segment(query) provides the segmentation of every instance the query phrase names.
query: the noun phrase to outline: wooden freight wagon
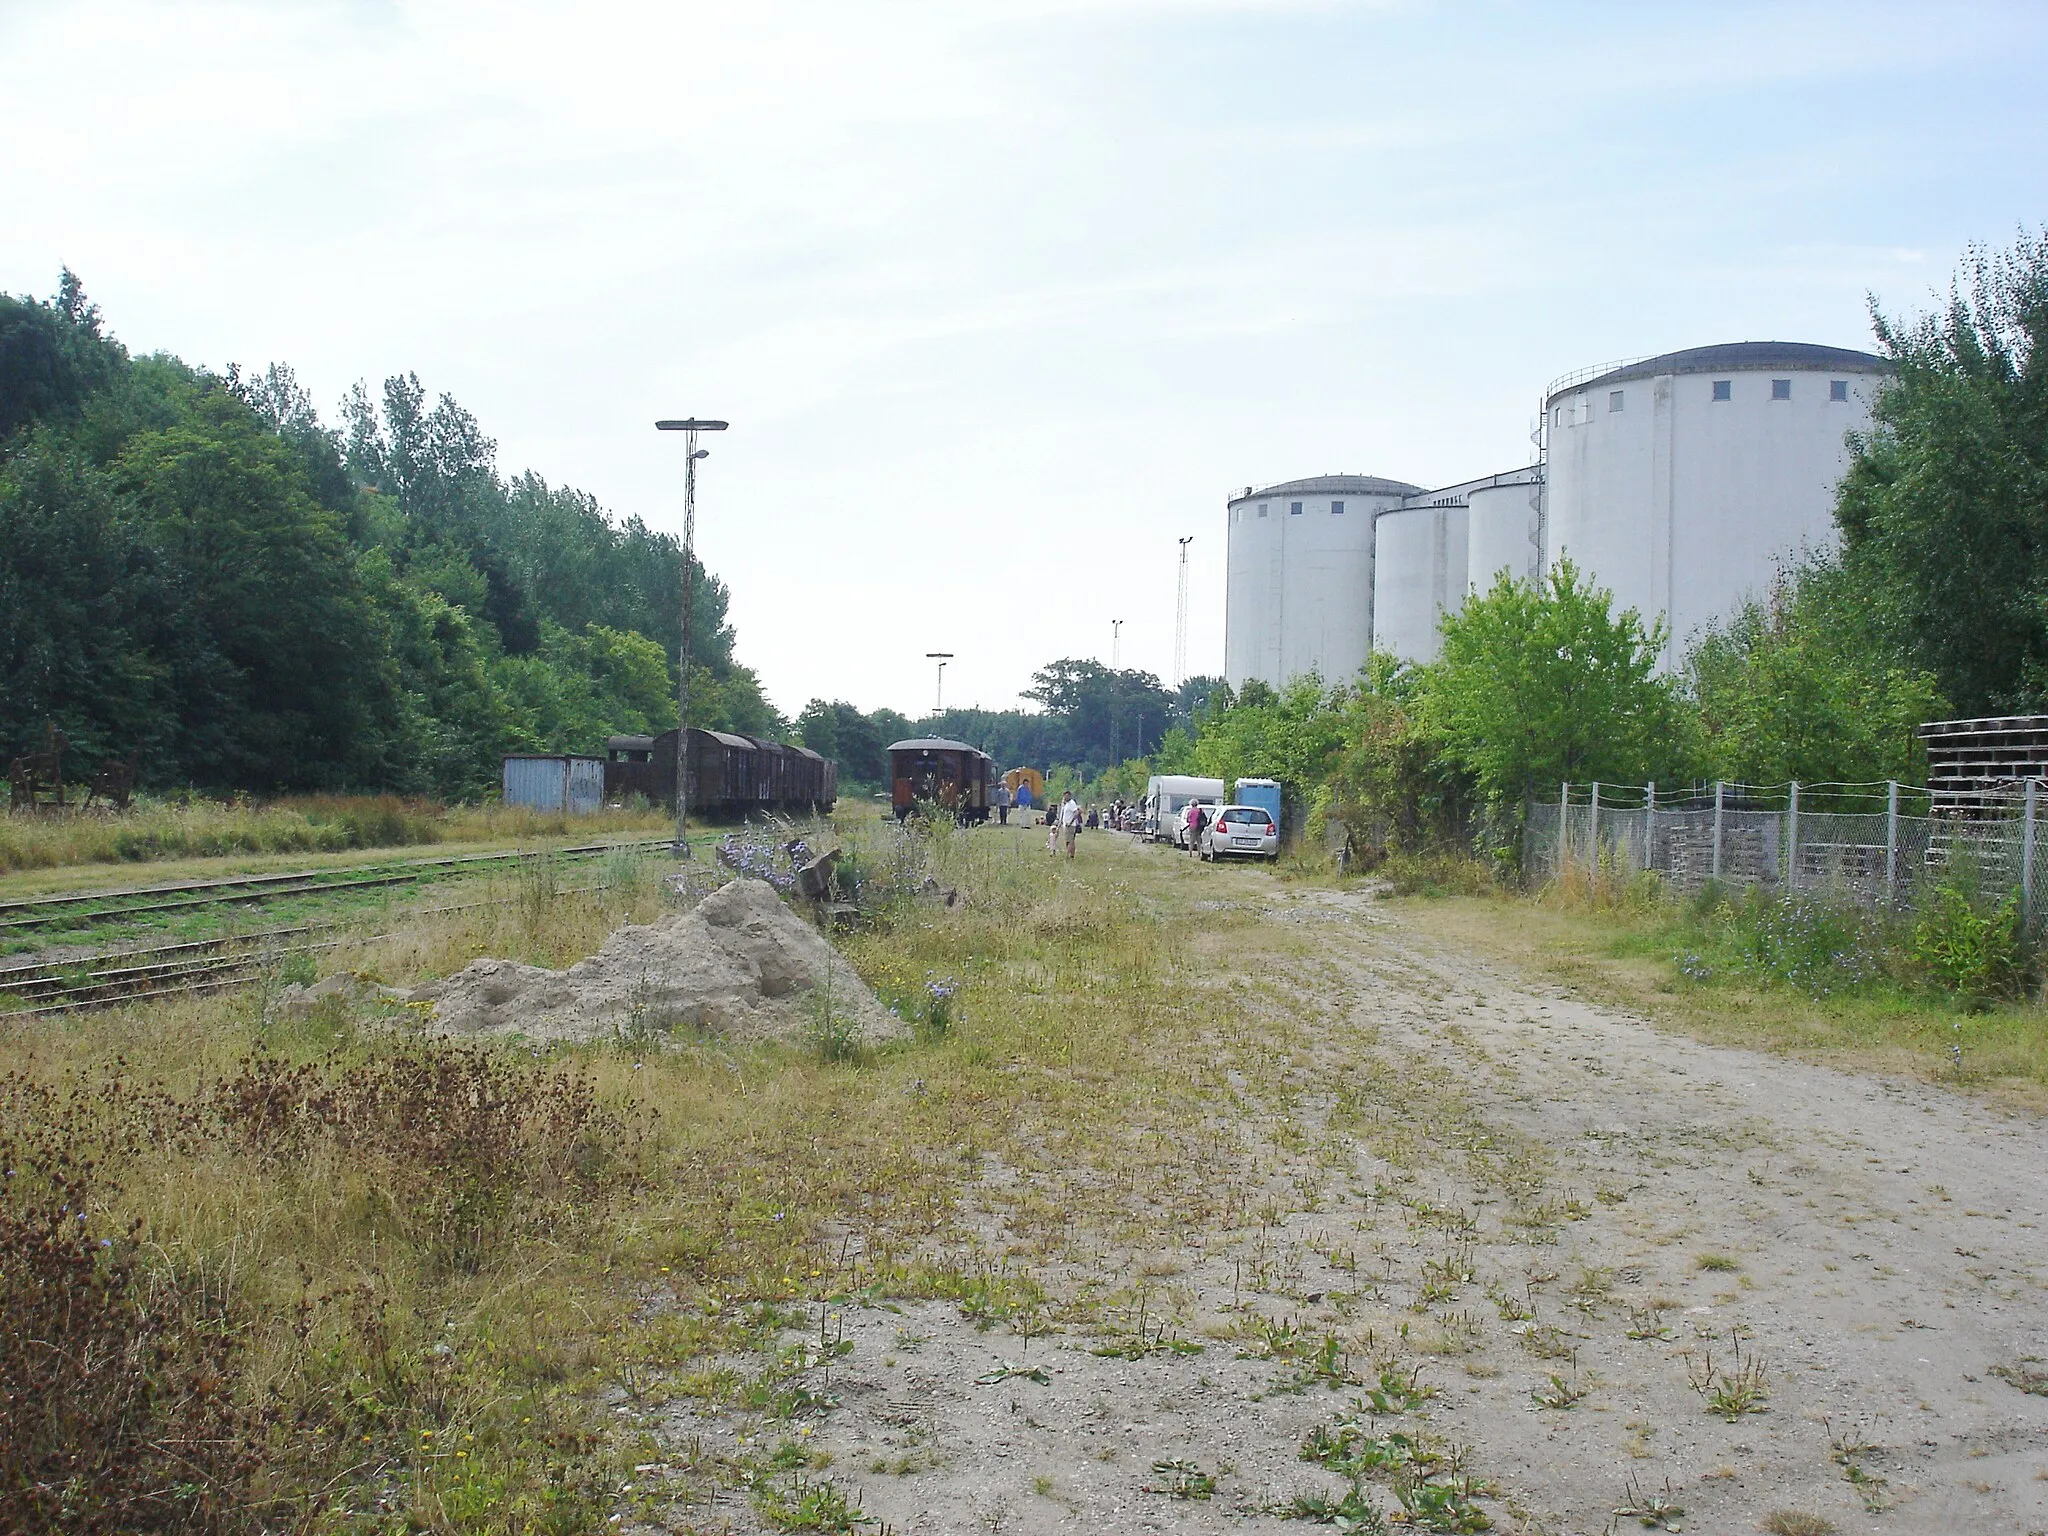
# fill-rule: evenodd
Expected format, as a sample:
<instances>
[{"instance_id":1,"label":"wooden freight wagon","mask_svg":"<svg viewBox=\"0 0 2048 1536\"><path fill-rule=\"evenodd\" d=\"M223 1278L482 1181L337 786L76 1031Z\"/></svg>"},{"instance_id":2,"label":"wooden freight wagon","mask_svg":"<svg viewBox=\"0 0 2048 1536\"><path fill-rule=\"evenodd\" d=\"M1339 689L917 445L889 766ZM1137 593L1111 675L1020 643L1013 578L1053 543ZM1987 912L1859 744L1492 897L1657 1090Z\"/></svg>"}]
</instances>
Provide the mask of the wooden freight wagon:
<instances>
[{"instance_id":1,"label":"wooden freight wagon","mask_svg":"<svg viewBox=\"0 0 2048 1536\"><path fill-rule=\"evenodd\" d=\"M993 764L988 755L964 743L942 738L917 738L894 743L889 748L892 808L899 819L907 817L921 805L938 806L966 824L988 820Z\"/></svg>"}]
</instances>

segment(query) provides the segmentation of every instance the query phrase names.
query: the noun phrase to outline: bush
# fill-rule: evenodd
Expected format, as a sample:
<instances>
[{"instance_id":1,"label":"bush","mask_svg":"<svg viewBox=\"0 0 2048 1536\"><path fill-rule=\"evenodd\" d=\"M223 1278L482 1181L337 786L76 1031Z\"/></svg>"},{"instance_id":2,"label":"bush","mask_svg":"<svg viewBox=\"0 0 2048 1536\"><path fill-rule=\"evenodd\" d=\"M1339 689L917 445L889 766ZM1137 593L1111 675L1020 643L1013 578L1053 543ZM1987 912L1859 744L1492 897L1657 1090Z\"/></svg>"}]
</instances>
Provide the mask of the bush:
<instances>
[{"instance_id":1,"label":"bush","mask_svg":"<svg viewBox=\"0 0 2048 1536\"><path fill-rule=\"evenodd\" d=\"M1937 886L1913 930L1909 954L1914 967L1931 982L1973 1004L2016 994L2024 980L2024 961L2018 896L2009 895L1994 907L1986 904L1963 879L1950 879Z\"/></svg>"},{"instance_id":2,"label":"bush","mask_svg":"<svg viewBox=\"0 0 2048 1536\"><path fill-rule=\"evenodd\" d=\"M250 1486L266 1459L265 1424L235 1401L241 1330L218 1301L202 1306L166 1276L149 1277L137 1264L139 1229L104 1236L87 1213L105 1193L65 1143L65 1126L48 1123L0 1143L0 1530L81 1533L206 1532L236 1529L247 1522Z\"/></svg>"}]
</instances>

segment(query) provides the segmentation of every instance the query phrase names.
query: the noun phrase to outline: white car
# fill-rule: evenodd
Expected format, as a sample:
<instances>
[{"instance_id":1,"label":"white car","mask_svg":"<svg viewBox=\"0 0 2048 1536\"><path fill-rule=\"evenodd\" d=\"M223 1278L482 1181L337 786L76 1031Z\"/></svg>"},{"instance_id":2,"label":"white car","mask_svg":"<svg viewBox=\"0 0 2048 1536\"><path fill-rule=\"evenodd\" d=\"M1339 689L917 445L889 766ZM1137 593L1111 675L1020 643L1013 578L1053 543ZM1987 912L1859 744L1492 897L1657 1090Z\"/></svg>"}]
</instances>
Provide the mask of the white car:
<instances>
[{"instance_id":1,"label":"white car","mask_svg":"<svg viewBox=\"0 0 2048 1536\"><path fill-rule=\"evenodd\" d=\"M1228 805L1221 808L1213 822L1204 828L1199 851L1203 858L1211 861L1226 856L1262 857L1271 860L1277 860L1279 850L1277 828L1269 812L1264 807L1245 805Z\"/></svg>"}]
</instances>

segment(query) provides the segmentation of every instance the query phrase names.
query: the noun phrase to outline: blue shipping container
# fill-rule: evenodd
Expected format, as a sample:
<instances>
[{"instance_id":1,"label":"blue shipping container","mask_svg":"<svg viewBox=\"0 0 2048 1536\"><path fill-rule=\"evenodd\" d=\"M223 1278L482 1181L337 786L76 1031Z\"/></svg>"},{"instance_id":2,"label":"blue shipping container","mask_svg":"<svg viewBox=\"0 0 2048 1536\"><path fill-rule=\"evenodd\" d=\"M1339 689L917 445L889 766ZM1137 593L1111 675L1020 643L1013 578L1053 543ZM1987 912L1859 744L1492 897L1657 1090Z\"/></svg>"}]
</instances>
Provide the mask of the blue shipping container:
<instances>
[{"instance_id":1,"label":"blue shipping container","mask_svg":"<svg viewBox=\"0 0 2048 1536\"><path fill-rule=\"evenodd\" d=\"M1237 780L1233 788L1231 803L1259 807L1266 810L1271 817L1277 834L1281 829L1282 790L1278 781L1268 778L1246 778Z\"/></svg>"},{"instance_id":2,"label":"blue shipping container","mask_svg":"<svg viewBox=\"0 0 2048 1536\"><path fill-rule=\"evenodd\" d=\"M593 756L516 754L503 757L503 803L546 811L585 814L597 812L603 804L604 758Z\"/></svg>"}]
</instances>

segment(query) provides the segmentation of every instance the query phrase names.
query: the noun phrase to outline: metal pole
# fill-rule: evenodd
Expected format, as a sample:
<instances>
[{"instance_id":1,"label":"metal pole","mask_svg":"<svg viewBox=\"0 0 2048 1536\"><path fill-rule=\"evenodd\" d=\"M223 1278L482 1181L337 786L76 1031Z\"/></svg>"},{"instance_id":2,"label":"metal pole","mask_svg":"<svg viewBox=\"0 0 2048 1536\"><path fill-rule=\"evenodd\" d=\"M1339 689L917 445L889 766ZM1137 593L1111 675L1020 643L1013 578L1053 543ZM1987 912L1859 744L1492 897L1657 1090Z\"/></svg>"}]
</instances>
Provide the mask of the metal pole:
<instances>
[{"instance_id":1,"label":"metal pole","mask_svg":"<svg viewBox=\"0 0 2048 1536\"><path fill-rule=\"evenodd\" d=\"M1590 871L1596 879L1599 872L1600 855L1599 840L1600 785L1599 781L1593 781L1591 788L1591 802Z\"/></svg>"},{"instance_id":2,"label":"metal pole","mask_svg":"<svg viewBox=\"0 0 2048 1536\"><path fill-rule=\"evenodd\" d=\"M681 582L681 629L677 689L678 719L677 736L675 857L686 860L691 856L686 836L688 781L688 715L692 661L692 609L694 586L695 462L709 453L697 447L699 431L725 431L729 424L723 420L691 419L656 421L657 430L684 432L686 453L685 514Z\"/></svg>"},{"instance_id":3,"label":"metal pole","mask_svg":"<svg viewBox=\"0 0 2048 1536\"><path fill-rule=\"evenodd\" d=\"M1711 868L1711 878L1717 881L1721 880L1723 869L1723 827L1725 796L1725 782L1717 780L1715 784Z\"/></svg>"},{"instance_id":4,"label":"metal pole","mask_svg":"<svg viewBox=\"0 0 2048 1536\"><path fill-rule=\"evenodd\" d=\"M1796 889L1798 876L1798 843L1799 785L1797 780L1790 783L1788 809L1788 840L1786 870L1786 887L1788 891Z\"/></svg>"},{"instance_id":5,"label":"metal pole","mask_svg":"<svg viewBox=\"0 0 2048 1536\"><path fill-rule=\"evenodd\" d=\"M1886 860L1885 887L1888 904L1896 904L1897 881L1899 785L1897 781L1887 781L1886 842Z\"/></svg>"},{"instance_id":6,"label":"metal pole","mask_svg":"<svg viewBox=\"0 0 2048 1536\"><path fill-rule=\"evenodd\" d=\"M688 781L688 711L693 653L691 631L694 581L693 564L695 510L694 497L697 431L692 427L685 432L686 466L685 505L681 607L681 632L678 683L678 701L675 857L688 860L690 853L686 835Z\"/></svg>"},{"instance_id":7,"label":"metal pole","mask_svg":"<svg viewBox=\"0 0 2048 1536\"><path fill-rule=\"evenodd\" d=\"M1654 781L1650 781L1646 788L1646 814L1643 869L1655 869L1655 840L1656 786Z\"/></svg>"},{"instance_id":8,"label":"metal pole","mask_svg":"<svg viewBox=\"0 0 2048 1536\"><path fill-rule=\"evenodd\" d=\"M2025 783L2021 884L2023 925L2031 926L2034 908L2034 855L2036 839L2037 779L2029 778Z\"/></svg>"},{"instance_id":9,"label":"metal pole","mask_svg":"<svg viewBox=\"0 0 2048 1536\"><path fill-rule=\"evenodd\" d=\"M1569 809L1569 780L1562 784L1560 800L1558 836L1558 874L1561 878L1566 873L1569 863L1568 813Z\"/></svg>"}]
</instances>

